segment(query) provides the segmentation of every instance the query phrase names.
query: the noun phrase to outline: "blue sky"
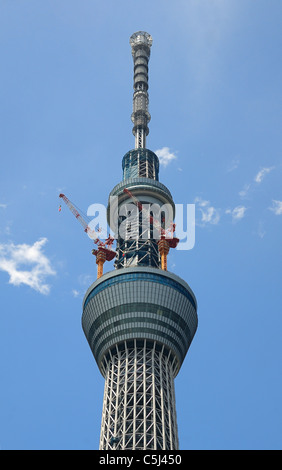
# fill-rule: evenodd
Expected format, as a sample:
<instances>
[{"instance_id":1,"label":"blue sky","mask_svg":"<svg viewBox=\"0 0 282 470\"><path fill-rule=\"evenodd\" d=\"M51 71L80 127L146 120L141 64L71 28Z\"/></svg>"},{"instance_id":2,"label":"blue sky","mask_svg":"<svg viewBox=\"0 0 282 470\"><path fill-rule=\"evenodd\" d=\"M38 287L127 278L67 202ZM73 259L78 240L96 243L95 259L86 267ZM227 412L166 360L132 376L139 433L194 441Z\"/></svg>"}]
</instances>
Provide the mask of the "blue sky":
<instances>
[{"instance_id":1,"label":"blue sky","mask_svg":"<svg viewBox=\"0 0 282 470\"><path fill-rule=\"evenodd\" d=\"M109 192L122 178L121 159L134 145L131 122L133 71L129 37L134 31L145 30L153 36L153 44L149 72L151 121L147 147L162 154L160 180L171 190L175 203L196 203L196 244L191 251L171 251L167 267L188 282L198 299L199 327L182 368L175 381L180 445L181 449L282 449L281 240L282 206L281 81L282 5L280 0L219 0L131 1L61 0L42 2L36 0L4 1L0 4L1 97L0 156L0 292L1 296L0 359L1 380L0 397L0 449L98 449L103 393L103 382L81 328L82 295L97 276L91 242L65 206L58 213L58 194L62 191L84 211L93 203L106 204ZM109 262L105 270L113 269Z\"/></svg>"}]
</instances>

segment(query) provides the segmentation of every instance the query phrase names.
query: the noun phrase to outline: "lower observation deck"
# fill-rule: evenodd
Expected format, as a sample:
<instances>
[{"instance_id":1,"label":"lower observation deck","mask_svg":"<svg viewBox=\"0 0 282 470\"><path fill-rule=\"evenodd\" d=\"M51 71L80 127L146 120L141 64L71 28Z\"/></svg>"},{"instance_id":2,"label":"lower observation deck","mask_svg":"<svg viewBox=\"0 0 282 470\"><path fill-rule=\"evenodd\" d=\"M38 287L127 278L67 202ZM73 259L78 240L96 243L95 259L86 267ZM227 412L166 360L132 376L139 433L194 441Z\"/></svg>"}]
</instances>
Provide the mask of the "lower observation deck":
<instances>
[{"instance_id":1,"label":"lower observation deck","mask_svg":"<svg viewBox=\"0 0 282 470\"><path fill-rule=\"evenodd\" d=\"M103 360L116 345L132 340L149 340L164 346L174 359L174 376L177 374L191 343L197 328L197 306L195 297L188 284L176 275L156 268L133 267L109 272L93 283L86 292L83 303L82 326L88 342L102 374L106 375Z\"/></svg>"}]
</instances>

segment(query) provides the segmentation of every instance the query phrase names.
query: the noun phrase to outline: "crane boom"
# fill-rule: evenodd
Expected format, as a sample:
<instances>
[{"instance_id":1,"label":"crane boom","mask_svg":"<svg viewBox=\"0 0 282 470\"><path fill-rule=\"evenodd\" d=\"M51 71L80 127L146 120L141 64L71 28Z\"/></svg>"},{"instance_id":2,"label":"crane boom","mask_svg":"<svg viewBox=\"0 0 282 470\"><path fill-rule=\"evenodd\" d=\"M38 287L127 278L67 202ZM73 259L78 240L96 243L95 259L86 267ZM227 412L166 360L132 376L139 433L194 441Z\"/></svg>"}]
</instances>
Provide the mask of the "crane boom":
<instances>
[{"instance_id":1,"label":"crane boom","mask_svg":"<svg viewBox=\"0 0 282 470\"><path fill-rule=\"evenodd\" d=\"M81 225L83 226L84 230L94 242L95 243L101 243L96 232L96 231L91 229L88 224L81 215L71 202L67 197L66 195L61 193L59 197L63 199L67 206L76 218Z\"/></svg>"},{"instance_id":2,"label":"crane boom","mask_svg":"<svg viewBox=\"0 0 282 470\"><path fill-rule=\"evenodd\" d=\"M83 226L84 230L88 235L98 246L98 250L92 250L92 254L96 256L96 263L98 267L97 276L98 280L103 274L103 266L106 261L110 261L116 256L116 252L112 248L113 243L114 239L110 234L104 242L100 240L95 230L93 230L90 228L88 223L65 195L62 193L58 196L62 199L78 221Z\"/></svg>"}]
</instances>

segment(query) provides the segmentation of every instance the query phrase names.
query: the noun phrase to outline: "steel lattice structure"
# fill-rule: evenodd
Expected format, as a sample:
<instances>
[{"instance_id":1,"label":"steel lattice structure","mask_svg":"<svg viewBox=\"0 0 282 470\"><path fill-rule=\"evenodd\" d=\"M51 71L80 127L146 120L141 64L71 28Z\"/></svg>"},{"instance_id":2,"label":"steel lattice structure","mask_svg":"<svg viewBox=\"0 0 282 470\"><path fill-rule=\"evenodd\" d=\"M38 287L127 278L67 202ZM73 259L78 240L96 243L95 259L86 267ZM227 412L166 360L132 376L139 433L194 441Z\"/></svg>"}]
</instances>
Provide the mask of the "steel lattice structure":
<instances>
[{"instance_id":1,"label":"steel lattice structure","mask_svg":"<svg viewBox=\"0 0 282 470\"><path fill-rule=\"evenodd\" d=\"M173 370L175 366L175 359L170 356L170 352L155 342L134 340L119 344L115 349L111 351L109 359L104 361L105 373L106 377L100 443L100 448L106 450L143 449L178 449L178 442L174 386L174 377Z\"/></svg>"},{"instance_id":2,"label":"steel lattice structure","mask_svg":"<svg viewBox=\"0 0 282 470\"><path fill-rule=\"evenodd\" d=\"M161 216L160 230L162 234L173 222L176 210L171 193L159 180L159 161L157 155L146 147L146 139L150 117L148 109L148 65L152 40L148 33L140 31L130 37L134 67L134 85L132 121L136 147L125 154L122 161L123 179L110 193L107 213L108 223L116 237L116 257L114 270L103 274L88 288L83 301L82 327L98 366L105 379L105 384L100 441L100 450L151 450L178 450L178 441L174 381L194 337L198 323L196 298L188 284L177 275L167 271L166 257L170 246L175 247L177 238L156 237L154 230L157 225L151 211L156 206ZM139 211L134 220L128 217L132 210L132 199L136 200ZM148 205L149 223L144 227L142 220L142 210ZM125 235L120 229L124 227Z\"/></svg>"}]
</instances>

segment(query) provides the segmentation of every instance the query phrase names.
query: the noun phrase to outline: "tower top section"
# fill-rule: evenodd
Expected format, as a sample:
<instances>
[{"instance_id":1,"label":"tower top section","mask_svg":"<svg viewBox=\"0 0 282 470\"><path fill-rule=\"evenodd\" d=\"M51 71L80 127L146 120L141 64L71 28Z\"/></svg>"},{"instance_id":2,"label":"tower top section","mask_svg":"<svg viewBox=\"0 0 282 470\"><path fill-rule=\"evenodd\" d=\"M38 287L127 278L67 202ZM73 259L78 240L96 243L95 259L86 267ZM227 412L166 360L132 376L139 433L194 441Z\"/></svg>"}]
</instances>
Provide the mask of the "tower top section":
<instances>
[{"instance_id":1,"label":"tower top section","mask_svg":"<svg viewBox=\"0 0 282 470\"><path fill-rule=\"evenodd\" d=\"M130 44L132 48L132 54L134 58L134 52L135 48L141 45L144 46L144 45L149 47L149 49L152 45L153 40L151 35L149 33L142 31L138 31L140 32L135 32L130 38Z\"/></svg>"},{"instance_id":2,"label":"tower top section","mask_svg":"<svg viewBox=\"0 0 282 470\"><path fill-rule=\"evenodd\" d=\"M134 125L132 132L135 137L135 148L146 148L146 137L149 132L148 124L151 118L148 109L149 102L148 91L148 64L150 56L150 49L153 41L151 35L144 31L140 31L133 34L130 38L130 42L134 64L134 80L133 111L131 118Z\"/></svg>"}]
</instances>

